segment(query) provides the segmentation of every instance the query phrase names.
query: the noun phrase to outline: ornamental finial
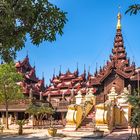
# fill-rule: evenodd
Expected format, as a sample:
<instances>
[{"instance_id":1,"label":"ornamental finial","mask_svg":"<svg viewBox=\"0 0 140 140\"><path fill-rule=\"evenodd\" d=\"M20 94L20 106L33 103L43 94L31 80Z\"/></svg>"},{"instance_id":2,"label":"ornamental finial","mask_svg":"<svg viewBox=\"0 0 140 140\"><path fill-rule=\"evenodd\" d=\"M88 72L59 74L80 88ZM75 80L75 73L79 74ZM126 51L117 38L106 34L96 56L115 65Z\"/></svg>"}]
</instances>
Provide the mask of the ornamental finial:
<instances>
[{"instance_id":1,"label":"ornamental finial","mask_svg":"<svg viewBox=\"0 0 140 140\"><path fill-rule=\"evenodd\" d=\"M119 29L120 31L121 27L121 18L120 9L120 5L119 7L119 12L117 16L118 19L117 24L117 29Z\"/></svg>"}]
</instances>

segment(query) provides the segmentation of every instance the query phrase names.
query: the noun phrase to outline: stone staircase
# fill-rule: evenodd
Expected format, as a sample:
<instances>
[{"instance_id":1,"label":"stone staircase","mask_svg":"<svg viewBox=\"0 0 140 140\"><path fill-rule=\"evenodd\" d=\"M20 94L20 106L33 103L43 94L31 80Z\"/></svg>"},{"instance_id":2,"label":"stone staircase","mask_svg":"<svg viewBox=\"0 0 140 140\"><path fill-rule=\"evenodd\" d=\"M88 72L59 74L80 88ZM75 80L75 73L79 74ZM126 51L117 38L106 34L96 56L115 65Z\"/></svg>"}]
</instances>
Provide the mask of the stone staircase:
<instances>
[{"instance_id":1,"label":"stone staircase","mask_svg":"<svg viewBox=\"0 0 140 140\"><path fill-rule=\"evenodd\" d=\"M95 111L93 106L93 110L92 108L88 115L84 118L80 126L77 130L78 131L82 131L80 132L85 131L89 132L94 131L94 125L96 125L92 122L95 120Z\"/></svg>"}]
</instances>

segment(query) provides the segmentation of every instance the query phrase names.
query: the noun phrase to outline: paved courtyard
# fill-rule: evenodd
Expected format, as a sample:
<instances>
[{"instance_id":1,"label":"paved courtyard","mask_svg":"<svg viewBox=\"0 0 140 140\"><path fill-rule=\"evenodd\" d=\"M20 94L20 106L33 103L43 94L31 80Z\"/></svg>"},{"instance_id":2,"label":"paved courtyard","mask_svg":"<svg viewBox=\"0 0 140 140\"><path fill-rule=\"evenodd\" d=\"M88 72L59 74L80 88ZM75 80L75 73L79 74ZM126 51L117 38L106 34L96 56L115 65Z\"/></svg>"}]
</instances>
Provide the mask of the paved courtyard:
<instances>
[{"instance_id":1,"label":"paved courtyard","mask_svg":"<svg viewBox=\"0 0 140 140\"><path fill-rule=\"evenodd\" d=\"M36 130L30 129L24 129L24 135L20 136L17 135L16 132L17 134L17 129L15 130L10 130L6 131L6 129L3 135L0 135L0 140L87 140L91 139L94 140L95 138L93 137L93 133L91 132L64 132L60 129L59 129L57 134L56 137L50 137L47 132L47 129L34 129ZM131 131L130 129L118 130L120 129L116 130L113 133L109 134L103 138L97 139L100 140L127 140L130 135Z\"/></svg>"}]
</instances>

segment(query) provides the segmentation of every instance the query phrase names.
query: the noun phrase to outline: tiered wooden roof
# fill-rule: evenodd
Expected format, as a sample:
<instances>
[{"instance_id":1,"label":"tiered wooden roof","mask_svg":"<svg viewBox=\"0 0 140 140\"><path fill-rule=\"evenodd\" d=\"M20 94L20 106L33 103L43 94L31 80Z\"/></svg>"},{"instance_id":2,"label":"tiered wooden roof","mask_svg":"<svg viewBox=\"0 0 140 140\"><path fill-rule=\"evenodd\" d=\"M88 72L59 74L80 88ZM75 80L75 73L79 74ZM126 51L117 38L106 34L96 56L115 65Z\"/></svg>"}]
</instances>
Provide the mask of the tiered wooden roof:
<instances>
[{"instance_id":1,"label":"tiered wooden roof","mask_svg":"<svg viewBox=\"0 0 140 140\"><path fill-rule=\"evenodd\" d=\"M38 94L43 91L43 96L49 96L47 95L56 96L65 95L76 94L79 89L82 93L86 93L87 88L92 88L94 93L98 90L98 86L99 88L101 84L102 86L104 82L107 77L112 74L116 74L130 82L136 81L139 79L140 81L140 72L137 72L138 69L135 68L135 64L134 62L130 63L130 61L128 57L125 49L124 44L121 28L121 15L119 12L118 17L118 21L116 30L116 34L114 40L114 46L112 50L112 55L111 53L110 58L103 67L100 67L99 71L96 70L95 74L91 75L93 74L88 73L87 79L86 76L86 71L84 70L83 74L79 75L79 73L78 69L72 73L69 69L65 72L67 73L61 73L60 71L59 75L53 75L53 77L50 81L50 85L45 89L44 84L44 79L40 80L36 77L35 71L35 67L31 67L28 56L22 61L17 62L16 65L17 70L23 74L25 79L24 78L24 82L20 82L24 90L24 93L28 93L28 95L32 86L33 91Z\"/></svg>"},{"instance_id":2,"label":"tiered wooden roof","mask_svg":"<svg viewBox=\"0 0 140 140\"><path fill-rule=\"evenodd\" d=\"M16 62L15 66L16 66L17 71L23 74L24 80L25 81L21 81L19 84L22 86L23 90L23 93L29 95L30 93L31 88L33 93L33 94L40 95L40 92L44 92L45 88L44 83L44 78L41 79L41 80L36 77L35 66L33 67L30 65L28 55L27 55L25 59L22 61L20 61Z\"/></svg>"},{"instance_id":3,"label":"tiered wooden roof","mask_svg":"<svg viewBox=\"0 0 140 140\"><path fill-rule=\"evenodd\" d=\"M114 48L112 50L112 54L110 55L110 59L103 67L102 69L100 66L100 70L95 72L95 74L93 75L89 75L88 77L87 86L89 87L94 86L101 85L106 78L113 72L114 72L119 75L126 79L133 80L137 80L137 74L135 70L135 64L133 61L131 64L129 58L127 58L127 54L124 45L123 36L122 36L120 20L121 20L121 15L119 12L118 16L118 20L116 32L116 35L114 39Z\"/></svg>"},{"instance_id":4,"label":"tiered wooden roof","mask_svg":"<svg viewBox=\"0 0 140 140\"><path fill-rule=\"evenodd\" d=\"M52 95L56 96L57 95L63 95L61 94L68 95L74 93L76 93L76 91L85 87L86 77L86 72L84 69L84 73L80 75L79 76L79 72L78 69L72 73L69 69L68 69L66 73L61 73L60 71L59 75L55 76L55 74L51 80L50 79L50 84L46 90L46 93L45 91L44 96L48 96L49 94ZM84 89L83 92L84 94Z\"/></svg>"}]
</instances>

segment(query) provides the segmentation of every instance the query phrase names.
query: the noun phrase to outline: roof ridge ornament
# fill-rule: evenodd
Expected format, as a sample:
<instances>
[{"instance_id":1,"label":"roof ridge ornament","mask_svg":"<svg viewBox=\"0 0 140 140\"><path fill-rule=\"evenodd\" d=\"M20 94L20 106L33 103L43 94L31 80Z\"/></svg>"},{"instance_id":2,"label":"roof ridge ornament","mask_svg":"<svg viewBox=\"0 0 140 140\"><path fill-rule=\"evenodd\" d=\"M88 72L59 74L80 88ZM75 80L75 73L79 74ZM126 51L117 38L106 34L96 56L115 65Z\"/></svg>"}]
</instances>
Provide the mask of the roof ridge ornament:
<instances>
[{"instance_id":1,"label":"roof ridge ornament","mask_svg":"<svg viewBox=\"0 0 140 140\"><path fill-rule=\"evenodd\" d=\"M26 58L30 57L28 55L28 49L26 52Z\"/></svg>"},{"instance_id":2,"label":"roof ridge ornament","mask_svg":"<svg viewBox=\"0 0 140 140\"><path fill-rule=\"evenodd\" d=\"M61 66L60 64L59 75L60 77L61 74Z\"/></svg>"},{"instance_id":3,"label":"roof ridge ornament","mask_svg":"<svg viewBox=\"0 0 140 140\"><path fill-rule=\"evenodd\" d=\"M122 18L120 11L120 5L119 7L119 11L117 17L118 21L117 22L117 30L121 30L121 16Z\"/></svg>"}]
</instances>

